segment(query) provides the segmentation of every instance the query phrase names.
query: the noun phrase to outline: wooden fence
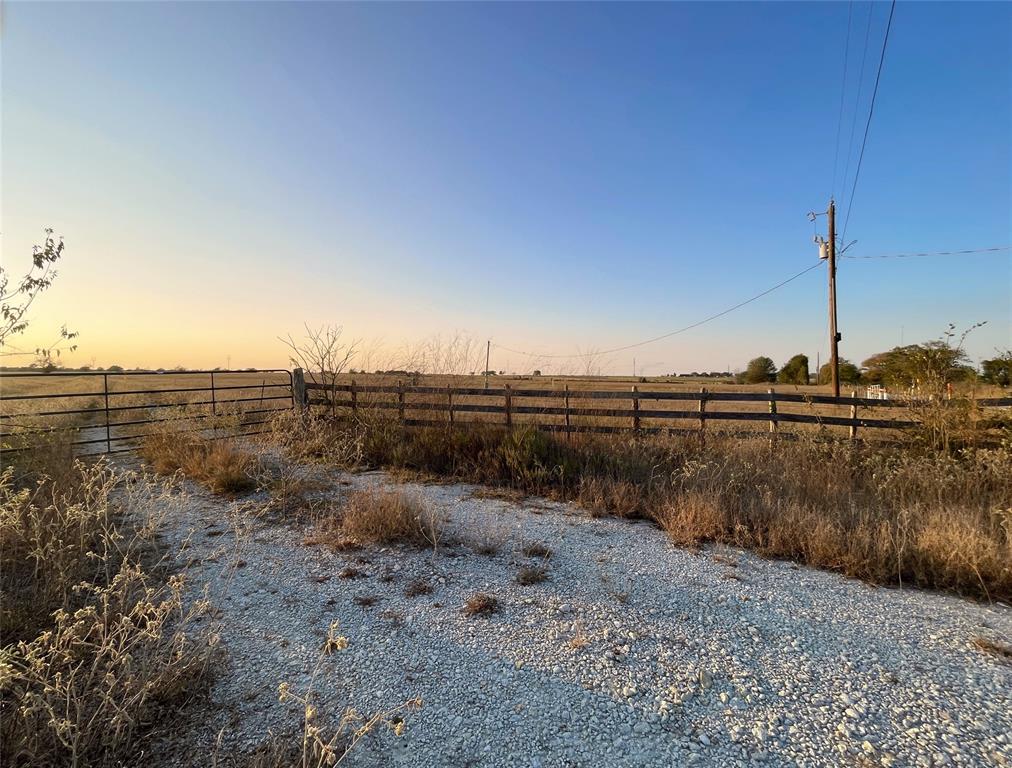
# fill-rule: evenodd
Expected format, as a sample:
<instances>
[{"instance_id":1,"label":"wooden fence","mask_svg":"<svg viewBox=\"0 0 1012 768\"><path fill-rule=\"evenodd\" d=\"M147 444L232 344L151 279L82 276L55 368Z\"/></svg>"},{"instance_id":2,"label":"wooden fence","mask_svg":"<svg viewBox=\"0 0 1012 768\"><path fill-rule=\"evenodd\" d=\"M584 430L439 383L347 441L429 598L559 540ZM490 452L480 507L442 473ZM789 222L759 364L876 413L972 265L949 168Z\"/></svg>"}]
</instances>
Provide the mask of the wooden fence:
<instances>
[{"instance_id":1,"label":"wooden fence","mask_svg":"<svg viewBox=\"0 0 1012 768\"><path fill-rule=\"evenodd\" d=\"M696 392L640 389L634 385L629 391L574 389L567 385L562 389L539 389L463 387L449 386L358 385L354 382L329 385L305 382L302 370L295 369L294 390L296 403L352 412L369 409L396 412L396 418L407 427L470 423L510 425L526 424L546 430L568 433L590 432L597 433L631 432L648 434L705 433L708 423L748 422L751 428L777 433L781 424L804 424L819 427L845 428L852 439L857 437L859 429L904 429L920 423L914 418L916 407L927 407L928 401L883 400L853 396L836 398L828 395L776 391L772 386L767 392L708 391L705 387ZM1012 407L1012 398L987 398L974 401L978 406L990 408ZM729 411L727 403L742 403L741 407ZM627 407L612 407L618 401Z\"/></svg>"}]
</instances>

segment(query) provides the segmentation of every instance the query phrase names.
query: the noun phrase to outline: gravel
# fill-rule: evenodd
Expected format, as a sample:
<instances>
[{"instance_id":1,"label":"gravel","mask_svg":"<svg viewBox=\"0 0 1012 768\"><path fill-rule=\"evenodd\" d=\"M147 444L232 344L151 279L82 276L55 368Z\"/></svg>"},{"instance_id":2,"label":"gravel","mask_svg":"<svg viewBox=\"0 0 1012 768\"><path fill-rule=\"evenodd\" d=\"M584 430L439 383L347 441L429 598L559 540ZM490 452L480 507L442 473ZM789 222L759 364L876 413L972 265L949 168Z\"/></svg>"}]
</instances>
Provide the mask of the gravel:
<instances>
[{"instance_id":1,"label":"gravel","mask_svg":"<svg viewBox=\"0 0 1012 768\"><path fill-rule=\"evenodd\" d=\"M677 549L648 523L592 518L573 505L536 500L519 503L469 496L474 486L397 484L446 517L448 534L436 551L389 546L339 552L303 543L306 528L260 521L238 536L227 521L251 501L227 502L194 488L185 512L168 520L167 540L183 548L194 595L206 585L219 611L226 658L188 735L169 752L171 765L205 765L219 738L219 752L243 753L273 734L301 733L300 706L278 701L282 681L301 694L310 686L321 718L335 722L348 706L368 715L420 697L423 706L405 713L403 736L381 727L360 742L343 763L350 766L707 766L750 765L1012 766L1012 665L971 645L976 636L1007 643L1012 636L1012 609L918 590L883 588L727 548ZM395 485L384 473L331 474L334 497L354 488ZM477 591L495 596L498 609L488 615L466 616L462 606ZM320 650L334 620L349 648L324 656ZM524 586L515 577L522 566L546 567L548 580ZM551 558L531 559L521 553L532 542L549 546ZM432 593L404 596L409 583L427 580ZM345 567L361 571L360 579L337 578ZM494 555L475 553L491 541L498 547Z\"/></svg>"}]
</instances>

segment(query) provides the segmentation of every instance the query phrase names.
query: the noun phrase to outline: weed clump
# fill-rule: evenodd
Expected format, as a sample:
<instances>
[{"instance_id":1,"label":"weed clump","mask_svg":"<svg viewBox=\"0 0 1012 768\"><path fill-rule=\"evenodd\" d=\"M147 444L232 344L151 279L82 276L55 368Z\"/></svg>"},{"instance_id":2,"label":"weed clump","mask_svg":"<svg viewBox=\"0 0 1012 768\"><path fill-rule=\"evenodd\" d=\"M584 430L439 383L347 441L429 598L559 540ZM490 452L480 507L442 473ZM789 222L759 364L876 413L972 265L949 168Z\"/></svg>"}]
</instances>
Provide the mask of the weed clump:
<instances>
[{"instance_id":1,"label":"weed clump","mask_svg":"<svg viewBox=\"0 0 1012 768\"><path fill-rule=\"evenodd\" d=\"M359 541L377 544L408 543L420 546L437 546L441 535L441 526L436 515L419 501L401 492L370 489L353 493L340 512L341 530L347 536Z\"/></svg>"},{"instance_id":2,"label":"weed clump","mask_svg":"<svg viewBox=\"0 0 1012 768\"><path fill-rule=\"evenodd\" d=\"M547 568L527 566L519 569L516 579L518 584L525 585L529 585L539 583L547 580L548 576Z\"/></svg>"},{"instance_id":3,"label":"weed clump","mask_svg":"<svg viewBox=\"0 0 1012 768\"><path fill-rule=\"evenodd\" d=\"M545 560L552 556L552 550L543 544L538 542L534 542L526 545L520 550L525 557L541 559Z\"/></svg>"},{"instance_id":4,"label":"weed clump","mask_svg":"<svg viewBox=\"0 0 1012 768\"><path fill-rule=\"evenodd\" d=\"M498 609L498 600L492 595L483 592L479 592L469 597L466 602L463 611L466 615L473 616L485 616L490 615Z\"/></svg>"},{"instance_id":5,"label":"weed clump","mask_svg":"<svg viewBox=\"0 0 1012 768\"><path fill-rule=\"evenodd\" d=\"M237 495L251 491L256 487L257 460L253 454L226 440L213 440L197 435L183 435L176 433L159 433L145 438L140 447L140 454L157 474L168 475L178 472L202 484L214 493L226 495Z\"/></svg>"},{"instance_id":6,"label":"weed clump","mask_svg":"<svg viewBox=\"0 0 1012 768\"><path fill-rule=\"evenodd\" d=\"M433 588L427 579L415 579L407 585L405 592L405 596L410 598L433 593Z\"/></svg>"},{"instance_id":7,"label":"weed clump","mask_svg":"<svg viewBox=\"0 0 1012 768\"><path fill-rule=\"evenodd\" d=\"M10 469L0 474L0 575L2 616L0 691L4 717L0 721L0 764L9 765L84 766L127 762L148 734L150 724L185 701L206 680L215 650L214 635L195 626L209 608L205 602L186 600L182 575L160 578L154 541L159 511L178 498L174 488L131 475L122 483L102 461L91 465L75 461L55 478L39 475L31 485L17 485Z\"/></svg>"}]
</instances>

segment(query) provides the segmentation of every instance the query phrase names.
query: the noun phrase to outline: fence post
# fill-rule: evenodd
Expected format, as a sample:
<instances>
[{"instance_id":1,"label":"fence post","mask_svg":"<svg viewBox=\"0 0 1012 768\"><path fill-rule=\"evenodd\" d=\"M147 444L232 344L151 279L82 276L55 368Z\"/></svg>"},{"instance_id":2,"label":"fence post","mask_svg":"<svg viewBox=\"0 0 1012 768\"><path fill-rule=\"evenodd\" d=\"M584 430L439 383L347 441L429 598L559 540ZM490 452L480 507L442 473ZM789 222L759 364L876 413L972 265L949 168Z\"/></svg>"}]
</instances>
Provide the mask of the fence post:
<instances>
[{"instance_id":1,"label":"fence post","mask_svg":"<svg viewBox=\"0 0 1012 768\"><path fill-rule=\"evenodd\" d=\"M632 400L633 420L633 430L635 434L639 434L640 430L640 418L639 414L640 406L638 394L638 387L634 385L631 390L633 394Z\"/></svg>"},{"instance_id":2,"label":"fence post","mask_svg":"<svg viewBox=\"0 0 1012 768\"><path fill-rule=\"evenodd\" d=\"M569 399L569 386L566 382L564 390L565 425L566 429L566 437L568 443L571 439L570 406Z\"/></svg>"},{"instance_id":3,"label":"fence post","mask_svg":"<svg viewBox=\"0 0 1012 768\"><path fill-rule=\"evenodd\" d=\"M356 383L354 379L351 381L350 388L352 410L357 413L357 398ZM336 390L335 388L334 396L336 402Z\"/></svg>"},{"instance_id":4,"label":"fence post","mask_svg":"<svg viewBox=\"0 0 1012 768\"><path fill-rule=\"evenodd\" d=\"M103 374L104 390L104 403L105 421L106 433L107 453L111 453L111 437L110 420L109 401L108 378L108 374Z\"/></svg>"},{"instance_id":5,"label":"fence post","mask_svg":"<svg viewBox=\"0 0 1012 768\"><path fill-rule=\"evenodd\" d=\"M216 409L216 401L215 378L213 370L210 374L212 403L212 429L214 437L218 438L218 425L216 417L217 412Z\"/></svg>"},{"instance_id":6,"label":"fence post","mask_svg":"<svg viewBox=\"0 0 1012 768\"><path fill-rule=\"evenodd\" d=\"M849 436L852 441L857 438L857 430L858 429L856 421L857 417L857 404L853 403L850 408L850 417L853 422L849 429ZM857 399L857 389L852 390L852 398Z\"/></svg>"},{"instance_id":7,"label":"fence post","mask_svg":"<svg viewBox=\"0 0 1012 768\"><path fill-rule=\"evenodd\" d=\"M448 410L449 412L449 423L452 424L454 423L453 396L453 391L451 385L447 385Z\"/></svg>"},{"instance_id":8,"label":"fence post","mask_svg":"<svg viewBox=\"0 0 1012 768\"><path fill-rule=\"evenodd\" d=\"M295 368L293 371L292 385L293 408L300 413L306 409L308 402L304 372L302 368Z\"/></svg>"},{"instance_id":9,"label":"fence post","mask_svg":"<svg viewBox=\"0 0 1012 768\"><path fill-rule=\"evenodd\" d=\"M398 379L397 386L398 390L397 394L398 400L398 412L399 420L402 426L405 424L405 398L404 385L402 381Z\"/></svg>"},{"instance_id":10,"label":"fence post","mask_svg":"<svg viewBox=\"0 0 1012 768\"><path fill-rule=\"evenodd\" d=\"M705 445L705 426L706 422L705 413L706 413L707 391L706 387L700 387L700 396L698 401L699 423L699 435L701 445Z\"/></svg>"},{"instance_id":11,"label":"fence post","mask_svg":"<svg viewBox=\"0 0 1012 768\"><path fill-rule=\"evenodd\" d=\"M511 388L509 384L506 384L504 391L505 417L505 423L507 427L512 427L512 405Z\"/></svg>"},{"instance_id":12,"label":"fence post","mask_svg":"<svg viewBox=\"0 0 1012 768\"><path fill-rule=\"evenodd\" d=\"M769 435L770 446L772 447L778 430L777 409L774 390L771 386L768 390L769 400L769 410L770 416L769 427L770 437Z\"/></svg>"}]
</instances>

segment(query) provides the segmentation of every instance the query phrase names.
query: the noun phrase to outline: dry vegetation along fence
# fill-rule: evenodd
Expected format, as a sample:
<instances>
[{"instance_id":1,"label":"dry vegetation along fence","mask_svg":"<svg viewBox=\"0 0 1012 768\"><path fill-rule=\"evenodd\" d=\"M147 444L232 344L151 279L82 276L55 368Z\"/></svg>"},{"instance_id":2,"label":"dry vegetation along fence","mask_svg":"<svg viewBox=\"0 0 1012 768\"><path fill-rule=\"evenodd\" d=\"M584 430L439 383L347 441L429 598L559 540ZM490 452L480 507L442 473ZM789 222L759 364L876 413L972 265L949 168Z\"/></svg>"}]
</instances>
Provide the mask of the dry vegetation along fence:
<instances>
[{"instance_id":1,"label":"dry vegetation along fence","mask_svg":"<svg viewBox=\"0 0 1012 768\"><path fill-rule=\"evenodd\" d=\"M777 434L781 424L808 425L800 428L844 427L853 439L860 429L895 430L924 426L926 409L955 411L957 404L936 400L885 400L853 396L838 398L823 394L800 392L708 391L705 387L696 392L632 388L628 390L571 388L567 383L560 389L502 387L418 386L350 383L327 385L304 381L301 369L294 370L295 401L310 406L322 406L336 413L338 409L394 411L399 422L406 426L435 426L464 423L535 426L542 430L566 433L617 433L668 434L705 433L709 421L720 425L746 421L749 433L764 429ZM1012 406L1012 397L959 401L983 410ZM870 408L872 415L860 414Z\"/></svg>"}]
</instances>

